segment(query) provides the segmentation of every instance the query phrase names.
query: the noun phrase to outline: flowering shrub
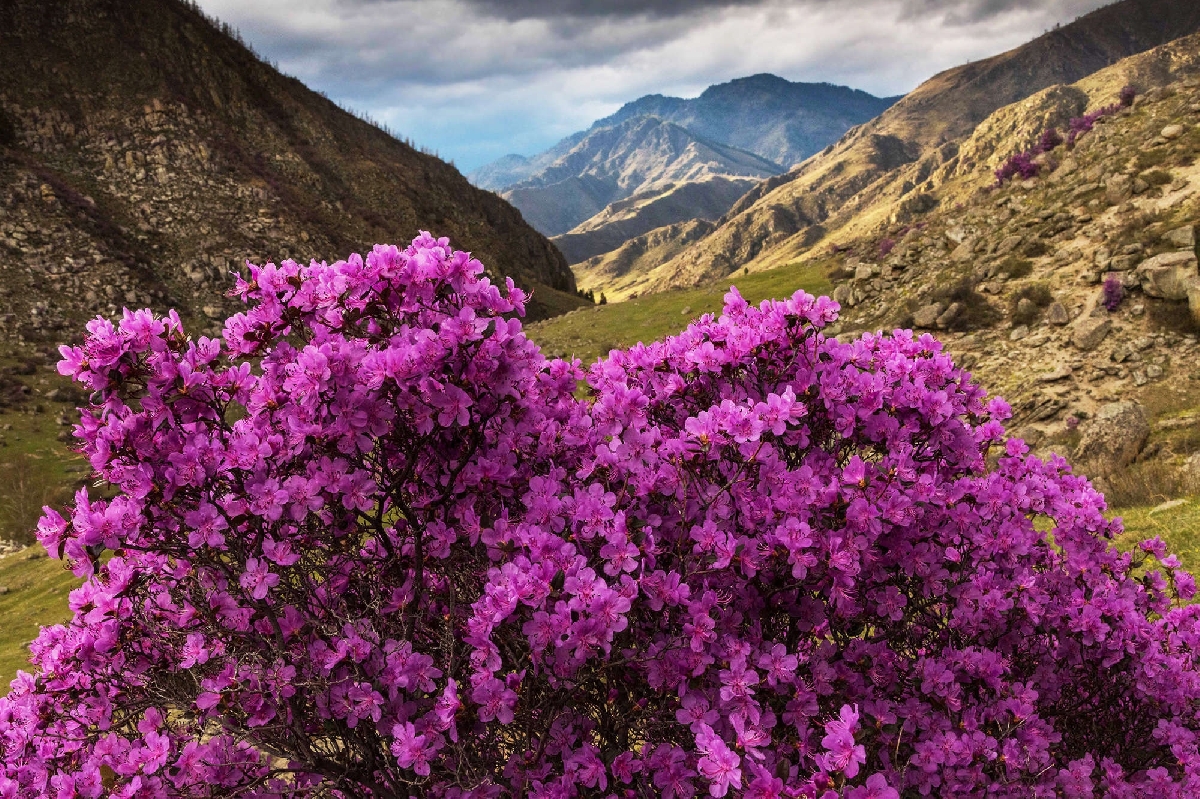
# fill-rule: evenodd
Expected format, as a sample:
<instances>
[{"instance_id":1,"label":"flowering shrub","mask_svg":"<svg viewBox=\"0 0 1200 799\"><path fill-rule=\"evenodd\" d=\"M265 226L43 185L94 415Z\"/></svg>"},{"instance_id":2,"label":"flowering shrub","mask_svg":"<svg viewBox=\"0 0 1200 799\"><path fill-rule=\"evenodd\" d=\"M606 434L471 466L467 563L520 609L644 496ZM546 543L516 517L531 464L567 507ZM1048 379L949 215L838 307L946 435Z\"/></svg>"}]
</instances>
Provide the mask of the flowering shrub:
<instances>
[{"instance_id":1,"label":"flowering shrub","mask_svg":"<svg viewBox=\"0 0 1200 799\"><path fill-rule=\"evenodd\" d=\"M1124 288L1120 277L1113 275L1109 275L1105 280L1103 286L1103 303L1105 308L1110 312L1114 312L1119 308L1123 301L1125 296Z\"/></svg>"},{"instance_id":2,"label":"flowering shrub","mask_svg":"<svg viewBox=\"0 0 1200 799\"><path fill-rule=\"evenodd\" d=\"M1059 133L1056 128L1050 127L1043 131L1040 137L1036 148L1037 152L1042 153L1049 152L1056 148L1064 142L1063 138Z\"/></svg>"},{"instance_id":3,"label":"flowering shrub","mask_svg":"<svg viewBox=\"0 0 1200 799\"><path fill-rule=\"evenodd\" d=\"M878 252L880 257L885 257L889 255L894 248L896 243L895 239L887 237L880 240L878 246Z\"/></svg>"},{"instance_id":4,"label":"flowering shrub","mask_svg":"<svg viewBox=\"0 0 1200 799\"><path fill-rule=\"evenodd\" d=\"M1081 117L1074 117L1070 119L1067 141L1068 146L1073 146L1079 137L1093 130L1095 122L1104 117L1108 117L1120 111L1123 106L1119 104L1112 104L1088 113Z\"/></svg>"},{"instance_id":5,"label":"flowering shrub","mask_svg":"<svg viewBox=\"0 0 1200 799\"><path fill-rule=\"evenodd\" d=\"M732 289L721 317L705 316L677 337L613 353L587 372L588 398L575 398L580 363L545 359L520 331L521 291L482 280L480 263L425 234L405 250L379 246L364 260L254 267L236 289L250 308L227 321L223 341L187 338L177 317L130 313L117 325L95 320L82 347L66 348L62 369L96 393L76 432L110 498L79 496L68 520L48 510L40 540L88 581L71 595L72 621L44 630L32 649L37 674L21 674L0 704L1 796L242 796L431 797L714 796L894 799L904 795L1186 797L1200 790L1197 647L1200 626L1192 579L1156 540L1134 555L1116 552L1102 498L1060 459L1040 462L1001 430L1009 408L971 383L932 338L905 331L842 343L821 333L838 306L804 294L752 308Z\"/></svg>"},{"instance_id":6,"label":"flowering shrub","mask_svg":"<svg viewBox=\"0 0 1200 799\"><path fill-rule=\"evenodd\" d=\"M1012 178L1018 176L1024 179L1035 177L1039 174L1041 166L1032 159L1037 155L1033 152L1019 152L1009 157L994 173L999 186Z\"/></svg>"},{"instance_id":7,"label":"flowering shrub","mask_svg":"<svg viewBox=\"0 0 1200 799\"><path fill-rule=\"evenodd\" d=\"M1034 147L1030 150L1012 155L994 173L999 186L1016 176L1026 179L1038 176L1041 166L1033 160L1039 155L1050 152L1064 143L1064 137L1052 126L1043 131ZM1128 84L1120 90L1119 103L1103 107L1081 117L1074 117L1069 120L1068 135L1065 142L1069 147L1073 147L1079 136L1091 131L1096 121L1103 117L1111 116L1124 108L1131 106L1136 95L1136 88ZM1055 167L1051 163L1050 170Z\"/></svg>"}]
</instances>

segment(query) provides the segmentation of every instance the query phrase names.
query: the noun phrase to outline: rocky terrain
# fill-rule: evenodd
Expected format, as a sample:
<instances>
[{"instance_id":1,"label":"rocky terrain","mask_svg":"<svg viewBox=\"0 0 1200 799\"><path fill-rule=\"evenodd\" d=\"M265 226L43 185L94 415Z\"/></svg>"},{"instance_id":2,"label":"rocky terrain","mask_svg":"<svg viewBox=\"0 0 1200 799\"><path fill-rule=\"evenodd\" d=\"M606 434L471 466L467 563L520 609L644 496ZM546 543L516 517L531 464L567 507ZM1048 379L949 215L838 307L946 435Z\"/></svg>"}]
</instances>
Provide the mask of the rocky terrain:
<instances>
[{"instance_id":1,"label":"rocky terrain","mask_svg":"<svg viewBox=\"0 0 1200 799\"><path fill-rule=\"evenodd\" d=\"M419 151L350 114L259 60L242 44L188 4L174 0L13 0L0 5L0 340L24 352L74 337L85 318L130 307L179 308L197 332L211 332L232 306L223 294L246 260L338 258L381 241L405 243L424 227L477 254L498 276L509 275L535 292L542 316L578 305L574 280L560 253L498 196L472 187L452 166Z\"/></svg>"},{"instance_id":2,"label":"rocky terrain","mask_svg":"<svg viewBox=\"0 0 1200 799\"><path fill-rule=\"evenodd\" d=\"M1163 82L1135 99L1133 106L1104 117L1069 150L1064 144L1039 157L1042 167L1036 178L978 186L967 199L848 242L826 259L843 312L837 331L850 336L869 330L909 327L935 334L991 390L1013 403L1015 432L1038 449L1065 454L1107 482L1108 492L1154 492L1182 480L1200 489L1200 273L1197 267L1197 229L1200 219L1200 35L1133 60L1172 65L1159 74ZM1005 120L1010 130L1031 130L1047 123L1046 109L1061 102L1074 109L1073 92L1100 91L1138 70L1139 63L1119 64L1065 90L1053 89L1003 112L978 134L986 139Z\"/></svg>"},{"instance_id":3,"label":"rocky terrain","mask_svg":"<svg viewBox=\"0 0 1200 799\"><path fill-rule=\"evenodd\" d=\"M821 252L833 244L864 234L896 218L914 218L941 203L960 201L947 196L944 185L962 176L991 175L988 160L1014 131L993 137L992 146L973 153L966 142L996 111L1049 88L1078 81L1117 62L1200 30L1200 4L1163 0L1123 0L1093 12L1004 54L946 71L930 79L872 121L850 130L839 142L784 174L763 182L734 205L710 234L685 248L670 261L639 277L644 291L696 285L748 267L752 271L777 266ZM1148 65L1138 80L1154 86L1168 65ZM1087 101L1076 93L1074 102Z\"/></svg>"}]
</instances>

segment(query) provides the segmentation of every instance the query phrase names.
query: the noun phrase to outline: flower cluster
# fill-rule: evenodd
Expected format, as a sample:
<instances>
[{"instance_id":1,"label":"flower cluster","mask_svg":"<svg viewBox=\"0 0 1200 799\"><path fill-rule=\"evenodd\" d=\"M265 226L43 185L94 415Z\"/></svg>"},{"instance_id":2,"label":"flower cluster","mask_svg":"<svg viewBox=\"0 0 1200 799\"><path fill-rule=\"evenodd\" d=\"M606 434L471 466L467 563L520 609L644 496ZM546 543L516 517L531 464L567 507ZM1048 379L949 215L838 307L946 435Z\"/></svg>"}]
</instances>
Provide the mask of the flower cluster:
<instances>
[{"instance_id":1,"label":"flower cluster","mask_svg":"<svg viewBox=\"0 0 1200 799\"><path fill-rule=\"evenodd\" d=\"M477 261L424 234L405 250L382 246L343 262L254 266L236 288L249 307L226 323L223 340L188 339L177 317L128 312L119 324L95 321L83 346L65 349L61 368L95 392L76 432L105 492L79 495L68 517L48 511L38 530L44 545L88 580L71 595L72 621L45 629L33 646L34 673L20 675L0 705L0 797L494 797L622 796L889 799L902 795L1185 797L1200 791L1200 678L1194 581L1156 540L1133 554L1116 551L1102 498L1060 459L1042 463L1002 432L1008 408L973 384L930 337L904 331L843 342L821 335L838 306L802 293L753 308L731 289L720 317L704 316L678 336L612 353L585 373L578 362L547 360L521 332L522 292L489 283Z\"/></svg>"},{"instance_id":2,"label":"flower cluster","mask_svg":"<svg viewBox=\"0 0 1200 799\"><path fill-rule=\"evenodd\" d=\"M1121 305L1126 296L1121 278L1117 275L1110 274L1105 280L1103 284L1103 290L1102 301L1105 308L1110 312L1115 312Z\"/></svg>"},{"instance_id":3,"label":"flower cluster","mask_svg":"<svg viewBox=\"0 0 1200 799\"><path fill-rule=\"evenodd\" d=\"M1036 177L1040 172L1042 165L1035 160L1038 156L1050 152L1064 143L1069 147L1073 147L1079 137L1091 131L1098 120L1115 114L1121 110L1132 105L1137 92L1135 86L1125 85L1119 95L1119 102L1100 108L1081 117L1073 117L1068 122L1068 134L1065 140L1055 127L1050 127L1043 131L1035 145L1029 150L1016 153L1008 157L995 173L997 187L1018 176L1024 179Z\"/></svg>"}]
</instances>

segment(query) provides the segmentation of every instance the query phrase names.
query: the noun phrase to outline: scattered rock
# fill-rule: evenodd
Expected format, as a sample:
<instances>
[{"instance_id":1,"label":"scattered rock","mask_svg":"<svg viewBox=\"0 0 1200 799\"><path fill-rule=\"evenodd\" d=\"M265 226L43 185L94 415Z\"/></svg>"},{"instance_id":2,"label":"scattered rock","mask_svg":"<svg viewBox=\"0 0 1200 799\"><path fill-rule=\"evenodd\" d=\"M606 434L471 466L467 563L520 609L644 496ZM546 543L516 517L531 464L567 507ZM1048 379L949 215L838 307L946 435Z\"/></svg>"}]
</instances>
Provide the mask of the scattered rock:
<instances>
[{"instance_id":1,"label":"scattered rock","mask_svg":"<svg viewBox=\"0 0 1200 799\"><path fill-rule=\"evenodd\" d=\"M996 249L995 254L999 256L1007 255L1018 247L1023 241L1023 237L1019 235L1010 235L1002 240L998 245Z\"/></svg>"},{"instance_id":2,"label":"scattered rock","mask_svg":"<svg viewBox=\"0 0 1200 799\"><path fill-rule=\"evenodd\" d=\"M684 306L681 310L681 315L686 316L690 314L692 310L690 306Z\"/></svg>"},{"instance_id":3,"label":"scattered rock","mask_svg":"<svg viewBox=\"0 0 1200 799\"><path fill-rule=\"evenodd\" d=\"M1168 141L1176 139L1183 135L1184 129L1182 125L1178 124L1172 124L1163 128L1160 133L1160 136Z\"/></svg>"},{"instance_id":4,"label":"scattered rock","mask_svg":"<svg viewBox=\"0 0 1200 799\"><path fill-rule=\"evenodd\" d=\"M1170 231L1163 235L1162 240L1167 243L1180 248L1194 249L1196 244L1195 233L1195 226L1190 224Z\"/></svg>"},{"instance_id":5,"label":"scattered rock","mask_svg":"<svg viewBox=\"0 0 1200 799\"><path fill-rule=\"evenodd\" d=\"M1069 313L1061 303L1056 301L1050 304L1046 310L1045 319L1049 324L1060 326L1067 324L1070 320Z\"/></svg>"},{"instance_id":6,"label":"scattered rock","mask_svg":"<svg viewBox=\"0 0 1200 799\"><path fill-rule=\"evenodd\" d=\"M946 309L946 306L939 302L923 306L913 314L913 323L916 328L931 328L935 327L938 319Z\"/></svg>"},{"instance_id":7,"label":"scattered rock","mask_svg":"<svg viewBox=\"0 0 1200 799\"><path fill-rule=\"evenodd\" d=\"M1073 375L1073 369L1066 364L1062 364L1053 370L1038 376L1038 382L1045 383L1057 382Z\"/></svg>"},{"instance_id":8,"label":"scattered rock","mask_svg":"<svg viewBox=\"0 0 1200 799\"><path fill-rule=\"evenodd\" d=\"M1130 400L1103 405L1093 418L1081 425L1081 439L1075 451L1075 457L1078 461L1091 464L1104 472L1127 466L1137 458L1150 434L1150 426L1145 410L1139 403Z\"/></svg>"},{"instance_id":9,"label":"scattered rock","mask_svg":"<svg viewBox=\"0 0 1200 799\"><path fill-rule=\"evenodd\" d=\"M1118 205L1130 199L1133 193L1133 179L1128 175L1120 174L1109 178L1105 185L1105 198L1110 205Z\"/></svg>"},{"instance_id":10,"label":"scattered rock","mask_svg":"<svg viewBox=\"0 0 1200 799\"><path fill-rule=\"evenodd\" d=\"M1029 328L1025 325L1020 325L1014 328L1013 328L1009 335L1009 341L1020 341L1028 336Z\"/></svg>"},{"instance_id":11,"label":"scattered rock","mask_svg":"<svg viewBox=\"0 0 1200 799\"><path fill-rule=\"evenodd\" d=\"M975 241L972 239L967 239L961 243L951 252L950 256L952 261L961 263L973 259Z\"/></svg>"},{"instance_id":12,"label":"scattered rock","mask_svg":"<svg viewBox=\"0 0 1200 799\"><path fill-rule=\"evenodd\" d=\"M1187 250L1160 254L1144 261L1138 266L1137 270L1142 289L1148 296L1173 300L1187 300L1189 288L1196 282L1198 275L1197 255L1193 252Z\"/></svg>"},{"instance_id":13,"label":"scattered rock","mask_svg":"<svg viewBox=\"0 0 1200 799\"><path fill-rule=\"evenodd\" d=\"M1072 336L1072 344L1081 351L1090 351L1094 349L1101 343L1111 330L1112 324L1108 318L1088 318L1079 321L1075 324Z\"/></svg>"},{"instance_id":14,"label":"scattered rock","mask_svg":"<svg viewBox=\"0 0 1200 799\"><path fill-rule=\"evenodd\" d=\"M956 302L950 305L943 313L938 316L935 324L938 329L946 329L955 321L963 310L963 304Z\"/></svg>"}]
</instances>

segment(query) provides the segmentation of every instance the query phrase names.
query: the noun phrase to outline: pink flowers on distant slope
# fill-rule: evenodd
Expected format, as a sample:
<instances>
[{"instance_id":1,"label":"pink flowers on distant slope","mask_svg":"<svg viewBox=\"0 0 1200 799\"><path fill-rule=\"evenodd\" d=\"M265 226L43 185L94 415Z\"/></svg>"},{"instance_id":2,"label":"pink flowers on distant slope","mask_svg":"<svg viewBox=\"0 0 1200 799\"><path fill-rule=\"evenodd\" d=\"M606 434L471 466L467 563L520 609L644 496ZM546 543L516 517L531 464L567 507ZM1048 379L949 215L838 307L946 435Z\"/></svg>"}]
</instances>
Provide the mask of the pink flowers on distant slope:
<instances>
[{"instance_id":1,"label":"pink flowers on distant slope","mask_svg":"<svg viewBox=\"0 0 1200 799\"><path fill-rule=\"evenodd\" d=\"M228 321L222 341L188 338L177 317L130 313L118 324L94 321L82 346L64 349L63 370L96 392L75 432L108 491L80 495L66 518L48 510L39 538L88 582L71 594L72 621L45 629L32 648L35 674L21 674L0 704L0 797L528 797L617 796L892 799L904 796L1190 797L1200 793L1200 618L1193 580L1159 544L1120 554L1100 496L1059 458L1043 463L1002 431L1008 405L986 396L931 338L904 331L843 343L821 334L838 306L803 293L753 308L731 289L722 316L704 316L678 336L620 351L590 367L545 357L521 332L522 292L484 279L480 262L425 233L404 250L384 246L335 264L254 266L236 288L249 307Z\"/></svg>"}]
</instances>

